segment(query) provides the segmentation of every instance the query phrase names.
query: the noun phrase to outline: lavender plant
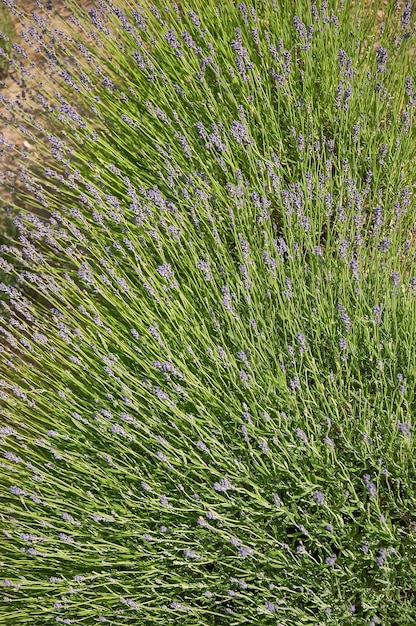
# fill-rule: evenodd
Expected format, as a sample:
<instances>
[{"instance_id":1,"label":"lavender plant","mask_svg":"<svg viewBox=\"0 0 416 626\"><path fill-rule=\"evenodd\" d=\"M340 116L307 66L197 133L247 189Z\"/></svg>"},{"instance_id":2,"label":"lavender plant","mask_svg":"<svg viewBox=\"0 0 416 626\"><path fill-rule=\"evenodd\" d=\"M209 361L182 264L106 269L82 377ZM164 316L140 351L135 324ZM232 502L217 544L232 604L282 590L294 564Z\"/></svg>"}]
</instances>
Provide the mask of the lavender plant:
<instances>
[{"instance_id":1,"label":"lavender plant","mask_svg":"<svg viewBox=\"0 0 416 626\"><path fill-rule=\"evenodd\" d=\"M10 54L15 37L13 25L12 21L11 21L9 12L3 3L0 7L0 79L7 77L8 67L7 56Z\"/></svg>"},{"instance_id":2,"label":"lavender plant","mask_svg":"<svg viewBox=\"0 0 416 626\"><path fill-rule=\"evenodd\" d=\"M416 482L414 425L415 405L416 268L413 231L415 219L415 26L411 3L389 2L380 26L377 7L349 0L317 3L264 0L253 4L195 0L166 5L100 0L86 13L79 4L67 2L71 16L58 25L52 2L27 17L12 0L4 1L22 23L23 43L10 61L20 71L23 92L14 99L2 94L4 117L34 148L26 153L3 141L18 169L2 171L3 204L15 214L16 233L1 246L1 268L10 280L1 284L1 414L1 625L93 624L274 625L361 625L408 626L416 621Z\"/></svg>"}]
</instances>

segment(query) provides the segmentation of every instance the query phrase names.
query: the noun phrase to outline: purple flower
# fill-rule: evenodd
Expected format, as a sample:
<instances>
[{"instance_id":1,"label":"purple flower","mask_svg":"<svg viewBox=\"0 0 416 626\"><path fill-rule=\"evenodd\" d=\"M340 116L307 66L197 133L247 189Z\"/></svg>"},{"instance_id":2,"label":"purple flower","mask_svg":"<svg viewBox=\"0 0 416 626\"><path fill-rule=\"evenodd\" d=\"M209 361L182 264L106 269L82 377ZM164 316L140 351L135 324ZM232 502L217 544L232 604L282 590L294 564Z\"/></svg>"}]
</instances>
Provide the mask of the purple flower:
<instances>
[{"instance_id":1,"label":"purple flower","mask_svg":"<svg viewBox=\"0 0 416 626\"><path fill-rule=\"evenodd\" d=\"M163 453L159 451L157 451L156 455L162 462L169 463L168 457Z\"/></svg>"},{"instance_id":2,"label":"purple flower","mask_svg":"<svg viewBox=\"0 0 416 626\"><path fill-rule=\"evenodd\" d=\"M387 253L390 249L391 243L391 239L390 239L387 237L386 239L382 239L379 244L378 247L379 250L381 250L381 252Z\"/></svg>"},{"instance_id":3,"label":"purple flower","mask_svg":"<svg viewBox=\"0 0 416 626\"><path fill-rule=\"evenodd\" d=\"M339 340L340 349L343 351L346 351L347 349L347 342L345 338L341 337Z\"/></svg>"},{"instance_id":4,"label":"purple flower","mask_svg":"<svg viewBox=\"0 0 416 626\"><path fill-rule=\"evenodd\" d=\"M350 266L353 278L355 281L359 281L360 276L359 275L359 265L356 257L353 257L350 262Z\"/></svg>"},{"instance_id":5,"label":"purple flower","mask_svg":"<svg viewBox=\"0 0 416 626\"><path fill-rule=\"evenodd\" d=\"M407 0L401 17L401 23L403 28L407 28L410 26L411 22L411 16L412 6L411 0Z\"/></svg>"},{"instance_id":6,"label":"purple flower","mask_svg":"<svg viewBox=\"0 0 416 626\"><path fill-rule=\"evenodd\" d=\"M185 136L180 134L176 134L175 137L178 139L186 158L190 159L192 156L192 152L190 148L189 144Z\"/></svg>"},{"instance_id":7,"label":"purple flower","mask_svg":"<svg viewBox=\"0 0 416 626\"><path fill-rule=\"evenodd\" d=\"M197 447L203 451L208 454L210 453L210 449L207 447L205 443L200 440L196 443Z\"/></svg>"},{"instance_id":8,"label":"purple flower","mask_svg":"<svg viewBox=\"0 0 416 626\"><path fill-rule=\"evenodd\" d=\"M194 11L190 10L189 12L188 10L188 15L192 23L198 28L199 28L201 24L200 20L198 16Z\"/></svg>"},{"instance_id":9,"label":"purple flower","mask_svg":"<svg viewBox=\"0 0 416 626\"><path fill-rule=\"evenodd\" d=\"M297 527L304 535L309 536L309 534L307 530L303 524L298 525Z\"/></svg>"},{"instance_id":10,"label":"purple flower","mask_svg":"<svg viewBox=\"0 0 416 626\"><path fill-rule=\"evenodd\" d=\"M381 548L378 553L378 555L376 558L376 562L379 567L381 567L383 566L385 561L387 558L387 551L385 548Z\"/></svg>"},{"instance_id":11,"label":"purple flower","mask_svg":"<svg viewBox=\"0 0 416 626\"><path fill-rule=\"evenodd\" d=\"M301 333L297 333L296 337L298 341L299 345L299 349L301 354L307 351L307 347L306 340L303 334Z\"/></svg>"},{"instance_id":12,"label":"purple flower","mask_svg":"<svg viewBox=\"0 0 416 626\"><path fill-rule=\"evenodd\" d=\"M129 437L128 433L126 432L124 428L123 428L118 424L112 424L110 428L110 431L116 434L118 434L125 437Z\"/></svg>"},{"instance_id":13,"label":"purple flower","mask_svg":"<svg viewBox=\"0 0 416 626\"><path fill-rule=\"evenodd\" d=\"M297 15L293 17L293 22L296 30L299 37L304 39L307 38L307 30L305 25L300 19Z\"/></svg>"},{"instance_id":14,"label":"purple flower","mask_svg":"<svg viewBox=\"0 0 416 626\"><path fill-rule=\"evenodd\" d=\"M377 493L377 489L375 484L371 481L371 477L369 474L365 474L363 477L364 482L366 486L370 498L375 498Z\"/></svg>"},{"instance_id":15,"label":"purple flower","mask_svg":"<svg viewBox=\"0 0 416 626\"><path fill-rule=\"evenodd\" d=\"M161 400L167 400L169 399L169 395L166 392L159 388L155 388L154 392L157 397Z\"/></svg>"},{"instance_id":16,"label":"purple flower","mask_svg":"<svg viewBox=\"0 0 416 626\"><path fill-rule=\"evenodd\" d=\"M393 284L394 289L397 289L399 285L400 281L400 273L397 271L392 271L391 276L392 286Z\"/></svg>"},{"instance_id":17,"label":"purple flower","mask_svg":"<svg viewBox=\"0 0 416 626\"><path fill-rule=\"evenodd\" d=\"M160 502L163 506L170 507L171 507L166 496L167 495L164 495L160 496Z\"/></svg>"},{"instance_id":18,"label":"purple flower","mask_svg":"<svg viewBox=\"0 0 416 626\"><path fill-rule=\"evenodd\" d=\"M281 502L279 497L277 493L274 493L273 496L275 506L279 508L281 506Z\"/></svg>"},{"instance_id":19,"label":"purple flower","mask_svg":"<svg viewBox=\"0 0 416 626\"><path fill-rule=\"evenodd\" d=\"M211 271L209 262L202 260L198 260L197 265L198 269L202 270L204 274L206 282L207 281L214 279L213 278Z\"/></svg>"},{"instance_id":20,"label":"purple flower","mask_svg":"<svg viewBox=\"0 0 416 626\"><path fill-rule=\"evenodd\" d=\"M183 607L182 603L176 601L172 601L174 602L171 602L170 607L174 609L179 609Z\"/></svg>"},{"instance_id":21,"label":"purple flower","mask_svg":"<svg viewBox=\"0 0 416 626\"><path fill-rule=\"evenodd\" d=\"M381 322L382 312L382 306L378 305L377 305L373 307L374 321L377 325L378 324Z\"/></svg>"},{"instance_id":22,"label":"purple flower","mask_svg":"<svg viewBox=\"0 0 416 626\"><path fill-rule=\"evenodd\" d=\"M246 387L249 386L250 380L251 380L250 376L245 370L241 370L239 373L240 378L243 383L244 383Z\"/></svg>"},{"instance_id":23,"label":"purple flower","mask_svg":"<svg viewBox=\"0 0 416 626\"><path fill-rule=\"evenodd\" d=\"M133 609L138 611L140 607L139 606L137 603L130 599L126 599L120 596L119 599L120 602Z\"/></svg>"},{"instance_id":24,"label":"purple flower","mask_svg":"<svg viewBox=\"0 0 416 626\"><path fill-rule=\"evenodd\" d=\"M328 565L333 566L334 566L337 558L335 554L330 555L332 556L327 557L325 561Z\"/></svg>"},{"instance_id":25,"label":"purple flower","mask_svg":"<svg viewBox=\"0 0 416 626\"><path fill-rule=\"evenodd\" d=\"M324 494L320 491L315 491L314 494L313 493L315 499L319 505L324 505L325 503L325 498Z\"/></svg>"},{"instance_id":26,"label":"purple flower","mask_svg":"<svg viewBox=\"0 0 416 626\"><path fill-rule=\"evenodd\" d=\"M265 453L269 452L269 448L268 444L266 440L260 440L259 445L260 449Z\"/></svg>"},{"instance_id":27,"label":"purple flower","mask_svg":"<svg viewBox=\"0 0 416 626\"><path fill-rule=\"evenodd\" d=\"M399 422L397 425L398 430L403 434L408 437L410 438L411 436L411 425L409 422L405 422L403 423Z\"/></svg>"},{"instance_id":28,"label":"purple flower","mask_svg":"<svg viewBox=\"0 0 416 626\"><path fill-rule=\"evenodd\" d=\"M249 547L241 546L238 551L239 555L245 558L252 555L253 551L253 549Z\"/></svg>"},{"instance_id":29,"label":"purple flower","mask_svg":"<svg viewBox=\"0 0 416 626\"><path fill-rule=\"evenodd\" d=\"M341 318L344 324L345 330L346 333L350 332L352 328L352 323L350 318L347 314L344 306L340 303L339 304L338 302L337 307L340 313Z\"/></svg>"},{"instance_id":30,"label":"purple flower","mask_svg":"<svg viewBox=\"0 0 416 626\"><path fill-rule=\"evenodd\" d=\"M358 142L359 135L360 129L361 128L357 125L355 125L354 124L353 129L352 139L354 143Z\"/></svg>"},{"instance_id":31,"label":"purple flower","mask_svg":"<svg viewBox=\"0 0 416 626\"><path fill-rule=\"evenodd\" d=\"M12 452L8 451L4 453L4 457L8 460L15 463L19 463L22 461L21 457Z\"/></svg>"},{"instance_id":32,"label":"purple flower","mask_svg":"<svg viewBox=\"0 0 416 626\"><path fill-rule=\"evenodd\" d=\"M184 552L185 557L192 559L199 559L202 557L194 551L189 549L185 549Z\"/></svg>"},{"instance_id":33,"label":"purple flower","mask_svg":"<svg viewBox=\"0 0 416 626\"><path fill-rule=\"evenodd\" d=\"M230 130L231 135L235 140L239 144L246 144L251 145L254 141L250 138L246 124L240 121L235 120L232 124Z\"/></svg>"},{"instance_id":34,"label":"purple flower","mask_svg":"<svg viewBox=\"0 0 416 626\"><path fill-rule=\"evenodd\" d=\"M177 56L181 56L183 54L180 50L180 45L178 41L174 30L173 29L169 29L167 33L166 33L164 37L167 42L172 49L176 51L177 55Z\"/></svg>"},{"instance_id":35,"label":"purple flower","mask_svg":"<svg viewBox=\"0 0 416 626\"><path fill-rule=\"evenodd\" d=\"M173 278L174 274L174 273L170 264L165 262L157 268L158 273L163 277L167 279Z\"/></svg>"},{"instance_id":36,"label":"purple flower","mask_svg":"<svg viewBox=\"0 0 416 626\"><path fill-rule=\"evenodd\" d=\"M218 482L214 483L213 487L215 491L219 492L223 492L234 488L228 479L222 479L219 484Z\"/></svg>"},{"instance_id":37,"label":"purple flower","mask_svg":"<svg viewBox=\"0 0 416 626\"><path fill-rule=\"evenodd\" d=\"M22 496L27 496L27 492L24 490L16 486L11 486L9 490L12 493L15 495Z\"/></svg>"},{"instance_id":38,"label":"purple flower","mask_svg":"<svg viewBox=\"0 0 416 626\"><path fill-rule=\"evenodd\" d=\"M377 56L378 70L379 72L383 72L385 70L386 62L387 62L388 50L379 45L377 48L376 52Z\"/></svg>"},{"instance_id":39,"label":"purple flower","mask_svg":"<svg viewBox=\"0 0 416 626\"><path fill-rule=\"evenodd\" d=\"M296 390L301 390L301 388L300 381L298 376L294 376L289 382L291 389L295 391Z\"/></svg>"},{"instance_id":40,"label":"purple flower","mask_svg":"<svg viewBox=\"0 0 416 626\"><path fill-rule=\"evenodd\" d=\"M308 444L308 440L307 436L304 432L304 431L299 428L296 428L295 432L296 434L304 444Z\"/></svg>"}]
</instances>

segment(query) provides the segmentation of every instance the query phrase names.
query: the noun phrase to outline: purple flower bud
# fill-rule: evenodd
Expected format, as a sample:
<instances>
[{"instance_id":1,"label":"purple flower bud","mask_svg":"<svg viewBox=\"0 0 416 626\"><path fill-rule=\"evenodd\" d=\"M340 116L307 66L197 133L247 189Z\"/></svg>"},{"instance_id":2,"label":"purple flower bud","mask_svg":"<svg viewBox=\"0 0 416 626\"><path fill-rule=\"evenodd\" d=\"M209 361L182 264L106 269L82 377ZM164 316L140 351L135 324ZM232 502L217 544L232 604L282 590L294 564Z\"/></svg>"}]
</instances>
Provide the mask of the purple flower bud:
<instances>
[{"instance_id":1,"label":"purple flower bud","mask_svg":"<svg viewBox=\"0 0 416 626\"><path fill-rule=\"evenodd\" d=\"M397 425L398 430L407 437L410 438L411 436L411 424L408 422L403 423L399 422Z\"/></svg>"},{"instance_id":2,"label":"purple flower bud","mask_svg":"<svg viewBox=\"0 0 416 626\"><path fill-rule=\"evenodd\" d=\"M28 495L26 491L16 486L11 486L10 489L9 489L12 494L24 497Z\"/></svg>"},{"instance_id":3,"label":"purple flower bud","mask_svg":"<svg viewBox=\"0 0 416 626\"><path fill-rule=\"evenodd\" d=\"M324 505L325 503L325 498L324 494L320 491L315 491L314 494L313 493L315 499L319 505Z\"/></svg>"},{"instance_id":4,"label":"purple flower bud","mask_svg":"<svg viewBox=\"0 0 416 626\"><path fill-rule=\"evenodd\" d=\"M123 428L118 424L112 424L110 428L110 431L116 434L118 434L122 436L127 437L129 436L125 429Z\"/></svg>"},{"instance_id":5,"label":"purple flower bud","mask_svg":"<svg viewBox=\"0 0 416 626\"><path fill-rule=\"evenodd\" d=\"M249 547L241 546L238 551L239 555L245 558L252 555L253 551L253 549Z\"/></svg>"},{"instance_id":6,"label":"purple flower bud","mask_svg":"<svg viewBox=\"0 0 416 626\"><path fill-rule=\"evenodd\" d=\"M379 72L383 72L385 70L386 66L387 58L388 54L388 50L379 45L376 50L377 58L378 70Z\"/></svg>"},{"instance_id":7,"label":"purple flower bud","mask_svg":"<svg viewBox=\"0 0 416 626\"><path fill-rule=\"evenodd\" d=\"M307 31L305 24L302 22L298 16L294 16L293 18L293 22L296 30L299 37L303 39L306 39L308 34Z\"/></svg>"},{"instance_id":8,"label":"purple flower bud","mask_svg":"<svg viewBox=\"0 0 416 626\"><path fill-rule=\"evenodd\" d=\"M401 23L403 28L407 28L409 27L411 23L411 19L412 5L411 0L407 0L401 17Z\"/></svg>"},{"instance_id":9,"label":"purple flower bud","mask_svg":"<svg viewBox=\"0 0 416 626\"><path fill-rule=\"evenodd\" d=\"M206 444L200 440L196 444L199 449L200 449L204 452L208 454L210 453L210 449L206 446Z\"/></svg>"},{"instance_id":10,"label":"purple flower bud","mask_svg":"<svg viewBox=\"0 0 416 626\"><path fill-rule=\"evenodd\" d=\"M381 548L378 553L378 555L376 558L376 562L379 567L382 567L384 564L387 558L387 552L385 548Z\"/></svg>"},{"instance_id":11,"label":"purple flower bud","mask_svg":"<svg viewBox=\"0 0 416 626\"><path fill-rule=\"evenodd\" d=\"M289 381L290 386L292 390L301 390L300 380L299 380L298 376L295 376L294 378Z\"/></svg>"},{"instance_id":12,"label":"purple flower bud","mask_svg":"<svg viewBox=\"0 0 416 626\"><path fill-rule=\"evenodd\" d=\"M396 289L397 289L400 283L400 273L397 271L392 271L391 275L391 279L393 287Z\"/></svg>"},{"instance_id":13,"label":"purple flower bud","mask_svg":"<svg viewBox=\"0 0 416 626\"><path fill-rule=\"evenodd\" d=\"M295 432L296 434L304 444L308 444L308 440L307 436L304 432L304 431L299 428L296 428Z\"/></svg>"},{"instance_id":14,"label":"purple flower bud","mask_svg":"<svg viewBox=\"0 0 416 626\"><path fill-rule=\"evenodd\" d=\"M222 479L219 484L218 482L214 483L213 488L218 492L224 492L234 488L228 479Z\"/></svg>"},{"instance_id":15,"label":"purple flower bud","mask_svg":"<svg viewBox=\"0 0 416 626\"><path fill-rule=\"evenodd\" d=\"M174 273L170 264L165 262L157 268L158 273L163 277L167 279L170 279L174 277Z\"/></svg>"},{"instance_id":16,"label":"purple flower bud","mask_svg":"<svg viewBox=\"0 0 416 626\"><path fill-rule=\"evenodd\" d=\"M268 444L266 440L260 440L259 445L260 449L265 453L269 452L269 448Z\"/></svg>"},{"instance_id":17,"label":"purple flower bud","mask_svg":"<svg viewBox=\"0 0 416 626\"><path fill-rule=\"evenodd\" d=\"M4 453L4 457L8 460L15 463L19 463L22 461L21 457L12 452L8 451Z\"/></svg>"},{"instance_id":18,"label":"purple flower bud","mask_svg":"<svg viewBox=\"0 0 416 626\"><path fill-rule=\"evenodd\" d=\"M347 342L345 338L341 337L339 341L340 348L342 351L346 351L347 349Z\"/></svg>"},{"instance_id":19,"label":"purple flower bud","mask_svg":"<svg viewBox=\"0 0 416 626\"><path fill-rule=\"evenodd\" d=\"M133 609L139 611L140 608L138 604L131 599L126 599L120 596L119 599L120 602Z\"/></svg>"},{"instance_id":20,"label":"purple flower bud","mask_svg":"<svg viewBox=\"0 0 416 626\"><path fill-rule=\"evenodd\" d=\"M375 484L371 481L371 477L369 474L365 474L363 477L364 482L366 486L370 498L375 498L377 493L377 489Z\"/></svg>"},{"instance_id":21,"label":"purple flower bud","mask_svg":"<svg viewBox=\"0 0 416 626\"><path fill-rule=\"evenodd\" d=\"M166 496L167 495L164 495L160 496L160 501L163 506L169 506L168 500Z\"/></svg>"},{"instance_id":22,"label":"purple flower bud","mask_svg":"<svg viewBox=\"0 0 416 626\"><path fill-rule=\"evenodd\" d=\"M230 134L235 140L238 144L245 144L249 145L253 144L253 140L250 138L247 126L246 124L240 121L235 120L232 124L230 130Z\"/></svg>"},{"instance_id":23,"label":"purple flower bud","mask_svg":"<svg viewBox=\"0 0 416 626\"><path fill-rule=\"evenodd\" d=\"M189 549L185 549L184 552L185 557L192 559L199 559L202 557L194 551Z\"/></svg>"},{"instance_id":24,"label":"purple flower bud","mask_svg":"<svg viewBox=\"0 0 416 626\"><path fill-rule=\"evenodd\" d=\"M190 10L189 12L188 10L188 15L192 23L198 28L200 28L201 24L200 20L198 16L194 11Z\"/></svg>"}]
</instances>

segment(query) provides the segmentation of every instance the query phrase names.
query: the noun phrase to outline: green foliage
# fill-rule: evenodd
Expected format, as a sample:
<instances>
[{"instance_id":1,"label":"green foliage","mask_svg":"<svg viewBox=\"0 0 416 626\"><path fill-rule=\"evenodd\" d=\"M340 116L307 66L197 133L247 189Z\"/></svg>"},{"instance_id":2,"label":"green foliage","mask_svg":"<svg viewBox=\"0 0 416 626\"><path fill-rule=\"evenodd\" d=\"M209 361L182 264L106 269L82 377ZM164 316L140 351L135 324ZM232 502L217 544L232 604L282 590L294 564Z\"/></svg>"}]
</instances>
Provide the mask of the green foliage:
<instances>
[{"instance_id":1,"label":"green foliage","mask_svg":"<svg viewBox=\"0 0 416 626\"><path fill-rule=\"evenodd\" d=\"M75 17L57 29L49 14L33 20L31 32L42 52L40 62L15 55L12 64L24 66L24 99L8 103L8 122L34 146L30 153L10 152L19 165L17 178L5 175L3 189L13 192L16 231L1 248L0 266L15 286L2 285L0 387L2 448L0 525L4 538L0 567L5 596L0 625L70 623L220 625L410 626L415 620L416 475L414 426L416 375L416 261L414 248L416 157L415 31L409 6L387 6L383 29L377 24L377 9L358 2L256 2L256 11L229 2L199 1L136 7L120 0L85 14L76 2L70 5Z\"/></svg>"},{"instance_id":2,"label":"green foliage","mask_svg":"<svg viewBox=\"0 0 416 626\"><path fill-rule=\"evenodd\" d=\"M3 3L0 7L0 80L4 79L8 72L9 64L8 57L11 52L13 42L15 38L14 29L9 10Z\"/></svg>"}]
</instances>

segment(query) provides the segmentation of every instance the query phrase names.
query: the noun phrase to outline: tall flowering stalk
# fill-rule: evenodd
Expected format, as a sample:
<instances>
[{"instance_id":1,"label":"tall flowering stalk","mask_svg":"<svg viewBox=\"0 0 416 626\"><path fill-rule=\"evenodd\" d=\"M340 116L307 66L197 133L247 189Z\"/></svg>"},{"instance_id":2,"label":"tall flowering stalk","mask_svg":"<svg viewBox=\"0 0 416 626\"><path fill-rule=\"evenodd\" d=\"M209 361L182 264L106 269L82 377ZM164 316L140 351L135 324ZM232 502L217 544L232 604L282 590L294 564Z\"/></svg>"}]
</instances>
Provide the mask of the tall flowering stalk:
<instances>
[{"instance_id":1,"label":"tall flowering stalk","mask_svg":"<svg viewBox=\"0 0 416 626\"><path fill-rule=\"evenodd\" d=\"M13 164L2 169L3 201L17 228L1 247L1 402L0 541L1 625L94 624L282 624L382 624L407 626L415 622L416 477L414 428L416 353L416 270L413 231L415 219L415 29L411 3L390 3L378 25L377 9L358 2L262 2L252 6L212 0L141 5L123 0L97 2L87 13L78 3L66 2L71 15L60 23L51 3L26 16L12 0L4 2L22 23L22 46L15 46L9 62L22 87L18 98L1 95L6 123L21 133L31 150L2 143Z\"/></svg>"}]
</instances>

